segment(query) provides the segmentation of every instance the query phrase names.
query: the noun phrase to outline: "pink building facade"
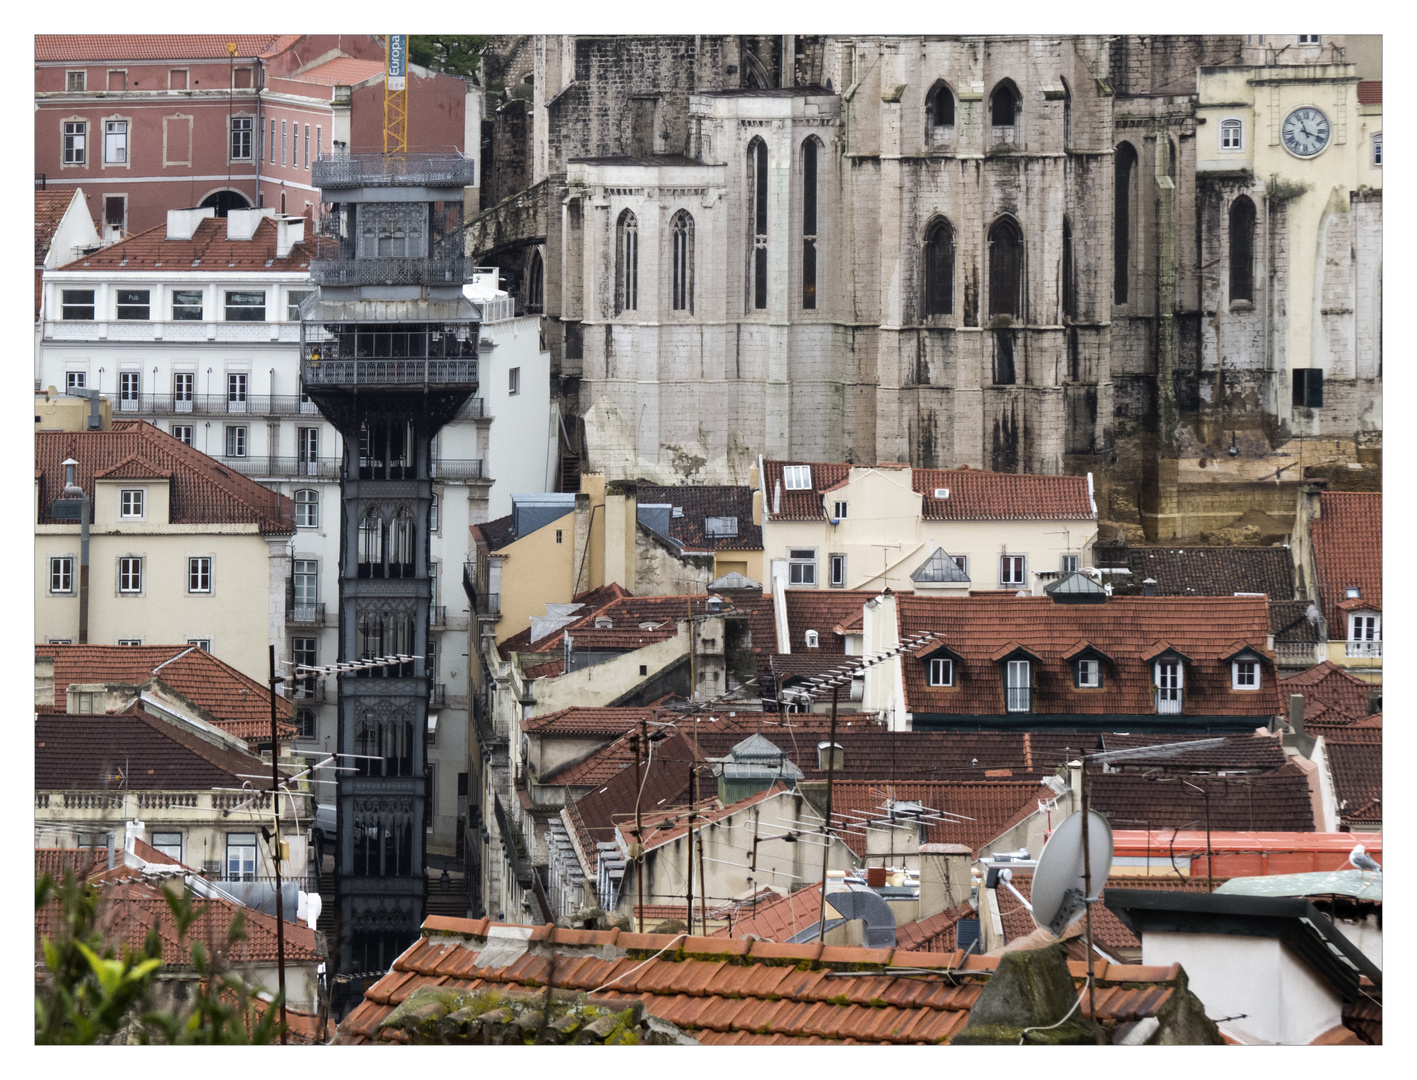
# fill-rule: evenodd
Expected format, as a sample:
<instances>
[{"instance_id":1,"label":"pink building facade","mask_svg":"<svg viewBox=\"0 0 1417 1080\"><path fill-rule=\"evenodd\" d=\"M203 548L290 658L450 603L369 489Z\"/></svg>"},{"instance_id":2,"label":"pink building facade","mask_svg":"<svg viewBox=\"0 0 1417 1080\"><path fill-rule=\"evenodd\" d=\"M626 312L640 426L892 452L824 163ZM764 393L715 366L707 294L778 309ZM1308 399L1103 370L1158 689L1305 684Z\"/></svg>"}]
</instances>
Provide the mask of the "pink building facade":
<instances>
[{"instance_id":1,"label":"pink building facade","mask_svg":"<svg viewBox=\"0 0 1417 1080\"><path fill-rule=\"evenodd\" d=\"M89 210L106 240L162 225L168 210L212 205L222 215L230 208L265 206L286 213L319 217L318 192L311 183L311 162L336 150L381 151L384 117L383 38L370 35L40 35L35 38L35 173L51 188L84 188ZM462 80L409 65L409 151L455 149L475 159L479 149L480 102Z\"/></svg>"}]
</instances>

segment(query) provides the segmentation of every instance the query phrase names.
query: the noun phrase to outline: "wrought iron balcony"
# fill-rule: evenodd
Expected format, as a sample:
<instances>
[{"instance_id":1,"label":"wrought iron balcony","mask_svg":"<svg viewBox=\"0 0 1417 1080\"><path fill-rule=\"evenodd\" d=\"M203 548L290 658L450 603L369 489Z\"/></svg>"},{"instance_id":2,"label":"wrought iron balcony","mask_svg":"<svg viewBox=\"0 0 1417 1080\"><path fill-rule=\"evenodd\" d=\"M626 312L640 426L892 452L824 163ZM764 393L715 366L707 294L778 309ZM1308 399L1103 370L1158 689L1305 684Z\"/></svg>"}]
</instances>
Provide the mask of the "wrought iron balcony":
<instances>
[{"instance_id":1,"label":"wrought iron balcony","mask_svg":"<svg viewBox=\"0 0 1417 1080\"><path fill-rule=\"evenodd\" d=\"M1024 687L1006 687L1006 710L1010 712L1031 712L1031 687Z\"/></svg>"},{"instance_id":2,"label":"wrought iron balcony","mask_svg":"<svg viewBox=\"0 0 1417 1080\"><path fill-rule=\"evenodd\" d=\"M437 458L431 462L430 475L431 479L456 480L475 480L486 479L484 459L459 459Z\"/></svg>"},{"instance_id":3,"label":"wrought iron balcony","mask_svg":"<svg viewBox=\"0 0 1417 1080\"><path fill-rule=\"evenodd\" d=\"M286 620L291 623L302 624L323 625L325 620L325 611L326 605L322 603L311 604L288 601L286 608Z\"/></svg>"},{"instance_id":4,"label":"wrought iron balcony","mask_svg":"<svg viewBox=\"0 0 1417 1080\"><path fill-rule=\"evenodd\" d=\"M435 628L443 628L446 624L446 605L430 605L429 612L429 626Z\"/></svg>"},{"instance_id":5,"label":"wrought iron balcony","mask_svg":"<svg viewBox=\"0 0 1417 1080\"><path fill-rule=\"evenodd\" d=\"M217 459L226 467L247 476L260 477L339 479L339 459L325 458L310 459L298 457L264 456L230 457L221 456Z\"/></svg>"},{"instance_id":6,"label":"wrought iron balcony","mask_svg":"<svg viewBox=\"0 0 1417 1080\"><path fill-rule=\"evenodd\" d=\"M317 405L299 395L249 394L237 401L223 394L195 395L163 394L143 394L117 398L114 402L115 411L126 414L166 416L238 416L245 415L268 416L320 416Z\"/></svg>"},{"instance_id":7,"label":"wrought iron balcony","mask_svg":"<svg viewBox=\"0 0 1417 1080\"><path fill-rule=\"evenodd\" d=\"M1160 715L1176 715L1182 713L1183 705L1183 691L1179 689L1171 689L1163 688L1156 691L1156 712Z\"/></svg>"},{"instance_id":8,"label":"wrought iron balcony","mask_svg":"<svg viewBox=\"0 0 1417 1080\"><path fill-rule=\"evenodd\" d=\"M383 154L379 153L341 154L317 159L312 165L312 185L322 189L365 187L420 186L429 187L466 187L475 184L475 162L455 152L442 153Z\"/></svg>"},{"instance_id":9,"label":"wrought iron balcony","mask_svg":"<svg viewBox=\"0 0 1417 1080\"><path fill-rule=\"evenodd\" d=\"M476 384L478 380L478 361L470 358L450 359L347 359L335 358L316 352L319 358L309 354L302 366L302 376L306 385L350 386L419 386Z\"/></svg>"},{"instance_id":10,"label":"wrought iron balcony","mask_svg":"<svg viewBox=\"0 0 1417 1080\"><path fill-rule=\"evenodd\" d=\"M474 397L468 399L456 414L456 419L483 419L487 417L485 398Z\"/></svg>"},{"instance_id":11,"label":"wrought iron balcony","mask_svg":"<svg viewBox=\"0 0 1417 1080\"><path fill-rule=\"evenodd\" d=\"M446 684L436 684L429 687L429 706L445 706L447 702Z\"/></svg>"},{"instance_id":12,"label":"wrought iron balcony","mask_svg":"<svg viewBox=\"0 0 1417 1080\"><path fill-rule=\"evenodd\" d=\"M319 259L310 263L310 278L317 285L326 286L462 284L467 280L471 264L467 259L457 256L449 258L383 258Z\"/></svg>"}]
</instances>

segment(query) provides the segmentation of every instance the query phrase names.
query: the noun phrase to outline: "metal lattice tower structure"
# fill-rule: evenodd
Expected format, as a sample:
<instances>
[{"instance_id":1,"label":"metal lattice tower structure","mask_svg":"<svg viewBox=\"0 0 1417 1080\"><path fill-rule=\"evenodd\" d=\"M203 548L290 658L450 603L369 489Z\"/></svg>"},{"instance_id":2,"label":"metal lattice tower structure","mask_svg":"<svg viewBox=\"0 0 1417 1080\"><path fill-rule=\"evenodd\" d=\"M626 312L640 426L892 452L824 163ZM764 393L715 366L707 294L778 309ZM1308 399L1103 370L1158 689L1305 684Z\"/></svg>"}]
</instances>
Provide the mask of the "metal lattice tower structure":
<instances>
[{"instance_id":1,"label":"metal lattice tower structure","mask_svg":"<svg viewBox=\"0 0 1417 1080\"><path fill-rule=\"evenodd\" d=\"M398 654L427 658L431 593L429 530L433 475L432 440L478 388L479 313L461 291L470 269L461 247L462 189L472 182L473 164L458 154L344 154L317 160L312 175L331 211L322 219L310 276L318 289L301 307L302 389L342 435L339 659L342 663ZM418 936L425 909L426 733L431 674L423 660L339 673L338 751L355 769L340 776L337 800L336 935L330 951L337 973L384 971ZM361 997L361 982L335 982L335 1011L341 1014Z\"/></svg>"},{"instance_id":2,"label":"metal lattice tower structure","mask_svg":"<svg viewBox=\"0 0 1417 1080\"><path fill-rule=\"evenodd\" d=\"M406 154L408 150L407 128L408 124L408 94L406 73L407 63L407 35L387 35L385 39L386 49L384 96L383 153L387 154Z\"/></svg>"}]
</instances>

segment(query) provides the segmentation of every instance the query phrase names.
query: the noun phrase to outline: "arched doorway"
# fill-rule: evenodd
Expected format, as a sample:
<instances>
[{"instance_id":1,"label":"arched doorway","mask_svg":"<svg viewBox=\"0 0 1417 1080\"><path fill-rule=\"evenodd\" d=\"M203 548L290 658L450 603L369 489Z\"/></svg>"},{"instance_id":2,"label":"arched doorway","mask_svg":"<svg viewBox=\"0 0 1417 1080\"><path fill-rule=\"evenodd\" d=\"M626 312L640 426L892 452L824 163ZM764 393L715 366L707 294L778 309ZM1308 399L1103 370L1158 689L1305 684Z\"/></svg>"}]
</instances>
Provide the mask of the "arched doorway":
<instances>
[{"instance_id":1,"label":"arched doorway","mask_svg":"<svg viewBox=\"0 0 1417 1080\"><path fill-rule=\"evenodd\" d=\"M250 208L251 204L249 200L239 192L231 190L222 190L211 193L200 204L200 208L215 207L217 217L226 217L229 210Z\"/></svg>"}]
</instances>

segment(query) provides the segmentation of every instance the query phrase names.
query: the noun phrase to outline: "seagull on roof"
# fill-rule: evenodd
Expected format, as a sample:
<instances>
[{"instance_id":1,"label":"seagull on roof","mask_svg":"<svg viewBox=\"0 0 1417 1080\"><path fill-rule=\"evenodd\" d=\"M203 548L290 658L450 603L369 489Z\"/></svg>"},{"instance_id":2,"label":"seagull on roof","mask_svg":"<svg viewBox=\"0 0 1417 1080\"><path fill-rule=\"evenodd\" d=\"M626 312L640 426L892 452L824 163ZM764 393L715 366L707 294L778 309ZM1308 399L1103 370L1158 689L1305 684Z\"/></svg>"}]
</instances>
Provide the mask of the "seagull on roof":
<instances>
[{"instance_id":1,"label":"seagull on roof","mask_svg":"<svg viewBox=\"0 0 1417 1080\"><path fill-rule=\"evenodd\" d=\"M1348 861L1353 866L1361 870L1382 872L1382 867L1372 857L1367 854L1363 845L1358 843L1350 852Z\"/></svg>"}]
</instances>

